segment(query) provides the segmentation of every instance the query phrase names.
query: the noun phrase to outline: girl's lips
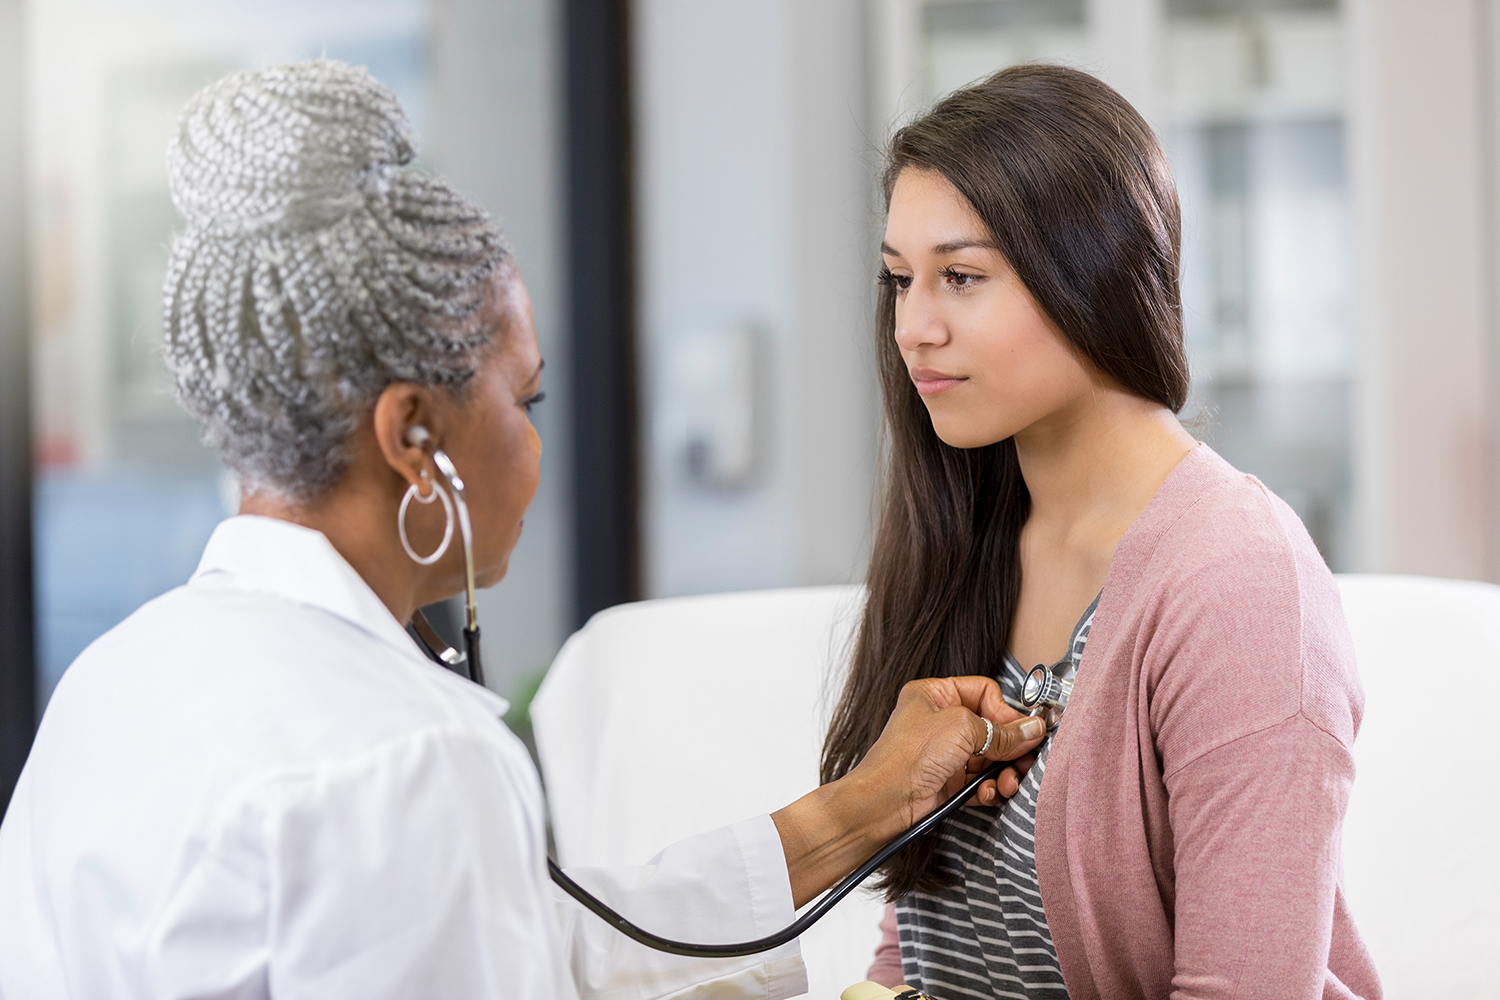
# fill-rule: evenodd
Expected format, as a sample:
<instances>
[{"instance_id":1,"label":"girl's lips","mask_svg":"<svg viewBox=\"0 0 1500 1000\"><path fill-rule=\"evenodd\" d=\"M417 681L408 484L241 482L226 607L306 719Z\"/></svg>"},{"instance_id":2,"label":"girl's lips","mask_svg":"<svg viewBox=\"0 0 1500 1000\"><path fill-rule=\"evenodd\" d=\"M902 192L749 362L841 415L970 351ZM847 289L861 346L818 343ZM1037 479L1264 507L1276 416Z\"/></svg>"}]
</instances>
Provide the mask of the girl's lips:
<instances>
[{"instance_id":1,"label":"girl's lips","mask_svg":"<svg viewBox=\"0 0 1500 1000\"><path fill-rule=\"evenodd\" d=\"M925 396L937 395L963 383L967 379L953 378L942 379L920 380L915 383L920 395Z\"/></svg>"},{"instance_id":2,"label":"girl's lips","mask_svg":"<svg viewBox=\"0 0 1500 1000\"><path fill-rule=\"evenodd\" d=\"M955 387L968 380L964 377L955 376L929 369L917 368L909 372L921 396L931 396L939 394Z\"/></svg>"}]
</instances>

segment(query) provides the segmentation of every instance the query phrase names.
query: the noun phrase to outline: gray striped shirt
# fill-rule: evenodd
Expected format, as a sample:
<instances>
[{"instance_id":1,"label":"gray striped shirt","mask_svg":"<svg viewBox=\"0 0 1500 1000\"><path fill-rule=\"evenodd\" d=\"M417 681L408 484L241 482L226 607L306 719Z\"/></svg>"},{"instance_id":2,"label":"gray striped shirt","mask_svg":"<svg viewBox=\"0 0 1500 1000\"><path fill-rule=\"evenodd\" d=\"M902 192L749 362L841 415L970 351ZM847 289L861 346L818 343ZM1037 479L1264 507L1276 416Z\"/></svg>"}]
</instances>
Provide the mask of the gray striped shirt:
<instances>
[{"instance_id":1,"label":"gray striped shirt","mask_svg":"<svg viewBox=\"0 0 1500 1000\"><path fill-rule=\"evenodd\" d=\"M1067 994L1039 895L1034 854L1035 807L1051 744L1050 732L1015 797L997 807L971 807L960 810L940 828L938 861L961 875L963 881L936 893L916 892L899 901L895 907L905 983L942 1000L1001 997L1029 1000L1066 1000ZM1068 653L1050 669L1064 680L1076 674L1098 603L1097 596L1074 628ZM998 678L1006 700L1018 709L1026 671L1007 652Z\"/></svg>"}]
</instances>

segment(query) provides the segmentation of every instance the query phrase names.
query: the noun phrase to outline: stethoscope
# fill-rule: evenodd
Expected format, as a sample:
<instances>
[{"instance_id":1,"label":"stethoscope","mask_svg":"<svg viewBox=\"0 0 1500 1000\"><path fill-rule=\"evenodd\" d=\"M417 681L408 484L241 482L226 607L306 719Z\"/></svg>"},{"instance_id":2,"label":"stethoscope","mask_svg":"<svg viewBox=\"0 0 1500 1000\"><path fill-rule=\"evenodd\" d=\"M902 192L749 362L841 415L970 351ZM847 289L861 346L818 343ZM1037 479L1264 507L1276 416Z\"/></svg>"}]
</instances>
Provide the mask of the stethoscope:
<instances>
[{"instance_id":1,"label":"stethoscope","mask_svg":"<svg viewBox=\"0 0 1500 1000\"><path fill-rule=\"evenodd\" d=\"M1072 678L1060 678L1048 667L1038 664L1029 671L1023 683L1020 698L1023 706L1029 715L1042 718L1046 723L1049 730L1055 728L1070 695L1074 682Z\"/></svg>"},{"instance_id":2,"label":"stethoscope","mask_svg":"<svg viewBox=\"0 0 1500 1000\"><path fill-rule=\"evenodd\" d=\"M570 896L623 935L652 949L675 955L710 958L742 957L774 949L797 939L900 849L935 828L976 794L983 782L996 778L1009 762L992 762L958 792L922 820L887 843L878 852L832 888L793 922L776 933L750 941L726 944L699 944L668 939L636 926L570 878L549 854L548 867L550 878ZM425 653L433 660L479 684L484 684L479 652L480 630L478 626L471 525L464 492L464 483L449 457L439 448L430 454L456 509L466 568L466 611L462 653L447 645L418 609L411 620ZM1057 678L1042 665L1031 670L1023 685L1021 700L1028 714L1046 719L1050 729L1061 712L1073 682ZM430 439L425 429L413 428L407 441L423 447Z\"/></svg>"}]
</instances>

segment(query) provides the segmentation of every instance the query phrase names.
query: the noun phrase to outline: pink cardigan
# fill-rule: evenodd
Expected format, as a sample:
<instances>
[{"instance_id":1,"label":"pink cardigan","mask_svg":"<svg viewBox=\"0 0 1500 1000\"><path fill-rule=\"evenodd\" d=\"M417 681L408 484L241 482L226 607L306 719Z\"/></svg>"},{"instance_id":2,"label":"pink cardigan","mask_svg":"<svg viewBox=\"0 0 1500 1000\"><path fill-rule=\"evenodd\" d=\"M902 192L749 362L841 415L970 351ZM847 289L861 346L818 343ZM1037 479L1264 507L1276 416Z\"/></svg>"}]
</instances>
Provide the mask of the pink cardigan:
<instances>
[{"instance_id":1,"label":"pink cardigan","mask_svg":"<svg viewBox=\"0 0 1500 1000\"><path fill-rule=\"evenodd\" d=\"M1364 705L1350 638L1333 578L1296 515L1254 478L1236 471L1205 445L1184 458L1118 544L1065 718L1050 756L1037 807L1036 864L1045 912L1071 1000L1143 998L1380 998L1382 987L1343 897L1340 829L1355 771L1350 751ZM870 978L890 984L902 977L891 909Z\"/></svg>"}]
</instances>

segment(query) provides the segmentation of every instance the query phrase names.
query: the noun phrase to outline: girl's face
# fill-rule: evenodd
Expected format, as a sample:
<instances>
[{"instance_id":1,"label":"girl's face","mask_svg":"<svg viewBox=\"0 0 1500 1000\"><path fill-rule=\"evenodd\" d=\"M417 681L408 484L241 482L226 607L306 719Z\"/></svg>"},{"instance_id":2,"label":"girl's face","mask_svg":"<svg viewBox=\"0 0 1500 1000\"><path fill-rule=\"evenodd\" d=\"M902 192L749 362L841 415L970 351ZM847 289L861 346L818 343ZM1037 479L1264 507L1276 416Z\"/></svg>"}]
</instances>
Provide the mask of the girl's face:
<instances>
[{"instance_id":1,"label":"girl's face","mask_svg":"<svg viewBox=\"0 0 1500 1000\"><path fill-rule=\"evenodd\" d=\"M954 448L982 447L1028 431L1061 430L1090 402L1098 373L1075 353L1008 264L967 199L937 171L909 168L900 173L891 197L882 251L885 269L882 279L895 287L895 338L911 377L928 409L937 437Z\"/></svg>"}]
</instances>

